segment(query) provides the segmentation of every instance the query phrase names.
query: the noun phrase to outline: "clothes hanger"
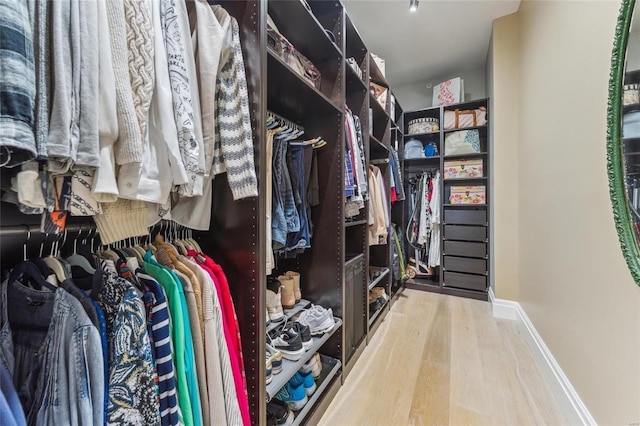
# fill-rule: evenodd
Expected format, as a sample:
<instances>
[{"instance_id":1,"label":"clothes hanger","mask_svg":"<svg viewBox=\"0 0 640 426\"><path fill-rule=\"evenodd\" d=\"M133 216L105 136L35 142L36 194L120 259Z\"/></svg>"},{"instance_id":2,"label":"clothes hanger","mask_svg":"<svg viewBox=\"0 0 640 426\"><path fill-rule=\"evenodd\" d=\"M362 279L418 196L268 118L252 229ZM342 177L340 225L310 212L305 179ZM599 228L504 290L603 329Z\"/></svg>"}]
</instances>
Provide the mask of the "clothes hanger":
<instances>
[{"instance_id":1,"label":"clothes hanger","mask_svg":"<svg viewBox=\"0 0 640 426\"><path fill-rule=\"evenodd\" d=\"M57 286L59 282L61 282L68 278L66 271L62 263L54 256L57 240L53 242L50 251L50 255L45 257L43 256L44 244L48 235L49 234L45 234L45 238L41 245L40 256L44 263L45 262L54 276L48 276L49 282L54 285Z\"/></svg>"},{"instance_id":2,"label":"clothes hanger","mask_svg":"<svg viewBox=\"0 0 640 426\"><path fill-rule=\"evenodd\" d=\"M72 267L75 266L82 269L85 272L89 274L94 274L96 270L91 264L87 258L79 254L77 248L77 243L82 233L82 229L81 228L75 240L74 238L73 246L73 250L72 254L67 257L66 260Z\"/></svg>"},{"instance_id":3,"label":"clothes hanger","mask_svg":"<svg viewBox=\"0 0 640 426\"><path fill-rule=\"evenodd\" d=\"M33 288L31 284L35 284L37 289L45 288L54 292L58 289L58 288L47 281L42 274L39 268L33 263L29 261L24 261L12 269L9 278L9 282L14 282L16 281L25 286Z\"/></svg>"}]
</instances>

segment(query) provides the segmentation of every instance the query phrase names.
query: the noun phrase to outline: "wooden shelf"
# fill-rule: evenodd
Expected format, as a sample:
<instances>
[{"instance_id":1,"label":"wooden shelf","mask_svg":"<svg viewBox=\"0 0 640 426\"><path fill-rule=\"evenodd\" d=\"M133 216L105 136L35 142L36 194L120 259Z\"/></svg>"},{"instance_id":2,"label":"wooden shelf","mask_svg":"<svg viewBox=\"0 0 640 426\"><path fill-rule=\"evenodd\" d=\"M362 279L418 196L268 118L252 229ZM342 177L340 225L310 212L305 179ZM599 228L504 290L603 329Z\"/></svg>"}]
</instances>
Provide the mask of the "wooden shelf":
<instances>
[{"instance_id":1,"label":"wooden shelf","mask_svg":"<svg viewBox=\"0 0 640 426\"><path fill-rule=\"evenodd\" d=\"M405 137L410 139L411 138L422 138L420 137L429 138L434 136L438 136L440 135L440 131L437 131L433 132L418 133L412 134L406 134Z\"/></svg>"},{"instance_id":2,"label":"wooden shelf","mask_svg":"<svg viewBox=\"0 0 640 426\"><path fill-rule=\"evenodd\" d=\"M461 178L447 178L443 179L444 182L449 183L457 182L462 181L485 181L489 178L485 177L465 177Z\"/></svg>"},{"instance_id":3,"label":"wooden shelf","mask_svg":"<svg viewBox=\"0 0 640 426\"><path fill-rule=\"evenodd\" d=\"M389 86L384 75L382 73L371 55L369 55L369 60L370 78L372 82L386 87L388 88Z\"/></svg>"},{"instance_id":4,"label":"wooden shelf","mask_svg":"<svg viewBox=\"0 0 640 426\"><path fill-rule=\"evenodd\" d=\"M343 106L334 102L319 90L309 81L296 73L279 57L268 49L268 85L267 89L269 109L292 120L300 122L312 115L318 114L319 110L322 114L330 113L342 114Z\"/></svg>"},{"instance_id":5,"label":"wooden shelf","mask_svg":"<svg viewBox=\"0 0 640 426\"><path fill-rule=\"evenodd\" d=\"M386 267L381 267L383 268L379 268L382 270L381 274L372 281L369 285L368 289L370 290L374 288L376 286L389 274L390 270Z\"/></svg>"},{"instance_id":6,"label":"wooden shelf","mask_svg":"<svg viewBox=\"0 0 640 426\"><path fill-rule=\"evenodd\" d=\"M488 128L487 125L482 125L483 126L464 127L466 128L452 129L445 130L442 132L447 133L448 133L460 131L477 129L481 130L482 129L486 129Z\"/></svg>"},{"instance_id":7,"label":"wooden shelf","mask_svg":"<svg viewBox=\"0 0 640 426\"><path fill-rule=\"evenodd\" d=\"M389 147L385 145L370 133L369 137L369 141L370 157L388 157L390 153Z\"/></svg>"},{"instance_id":8,"label":"wooden shelf","mask_svg":"<svg viewBox=\"0 0 640 426\"><path fill-rule=\"evenodd\" d=\"M352 227L367 224L368 222L369 221L365 219L365 220L350 221L346 221L344 224L345 228Z\"/></svg>"},{"instance_id":9,"label":"wooden shelf","mask_svg":"<svg viewBox=\"0 0 640 426\"><path fill-rule=\"evenodd\" d=\"M293 0L289 1L273 1L268 3L268 12L281 32L297 50L306 56L319 69L321 64L341 57L342 53L339 47L329 39L322 24L318 20L313 13L308 10L300 0Z\"/></svg>"},{"instance_id":10,"label":"wooden shelf","mask_svg":"<svg viewBox=\"0 0 640 426\"><path fill-rule=\"evenodd\" d=\"M351 67L351 66L345 63L346 73L346 89L347 93L354 91L358 91L361 90L367 93L369 89L365 82L361 79Z\"/></svg>"},{"instance_id":11,"label":"wooden shelf","mask_svg":"<svg viewBox=\"0 0 640 426\"><path fill-rule=\"evenodd\" d=\"M302 425L308 414L312 411L318 400L322 397L333 378L337 376L342 365L339 360L320 354L322 365L322 371L320 376L316 381L316 390L302 409L298 411L294 411L294 419L292 426Z\"/></svg>"},{"instance_id":12,"label":"wooden shelf","mask_svg":"<svg viewBox=\"0 0 640 426\"><path fill-rule=\"evenodd\" d=\"M389 158L383 158L381 159L372 159L370 160L370 164L377 165L385 165L389 164L390 161Z\"/></svg>"},{"instance_id":13,"label":"wooden shelf","mask_svg":"<svg viewBox=\"0 0 640 426\"><path fill-rule=\"evenodd\" d=\"M383 305L372 314L370 313L369 325L370 329L373 324L374 324L376 320L380 315L386 309L389 302L388 298Z\"/></svg>"},{"instance_id":14,"label":"wooden shelf","mask_svg":"<svg viewBox=\"0 0 640 426\"><path fill-rule=\"evenodd\" d=\"M370 106L373 110L373 118L377 121L382 122L386 120L391 120L385 109L374 97L371 93L369 93L370 101L369 100Z\"/></svg>"},{"instance_id":15,"label":"wooden shelf","mask_svg":"<svg viewBox=\"0 0 640 426\"><path fill-rule=\"evenodd\" d=\"M283 358L282 365L282 371L278 374L274 375L272 381L267 386L267 401L274 397L277 393L296 373L329 339L342 325L342 320L338 318L334 318L336 323L334 327L331 331L320 336L316 336L312 337L312 345L310 349L306 351L302 357L298 360L294 361Z\"/></svg>"},{"instance_id":16,"label":"wooden shelf","mask_svg":"<svg viewBox=\"0 0 640 426\"><path fill-rule=\"evenodd\" d=\"M443 204L444 207L460 207L464 208L473 207L481 207L483 208L487 206L487 204Z\"/></svg>"},{"instance_id":17,"label":"wooden shelf","mask_svg":"<svg viewBox=\"0 0 640 426\"><path fill-rule=\"evenodd\" d=\"M439 162L440 156L433 156L433 157L413 158L409 159L405 159L404 162L410 165L426 163L430 163L434 160L438 160Z\"/></svg>"},{"instance_id":18,"label":"wooden shelf","mask_svg":"<svg viewBox=\"0 0 640 426\"><path fill-rule=\"evenodd\" d=\"M484 152L466 154L446 155L444 157L445 160L450 159L457 159L471 157L475 157L484 156L488 155L488 153L483 151Z\"/></svg>"}]
</instances>

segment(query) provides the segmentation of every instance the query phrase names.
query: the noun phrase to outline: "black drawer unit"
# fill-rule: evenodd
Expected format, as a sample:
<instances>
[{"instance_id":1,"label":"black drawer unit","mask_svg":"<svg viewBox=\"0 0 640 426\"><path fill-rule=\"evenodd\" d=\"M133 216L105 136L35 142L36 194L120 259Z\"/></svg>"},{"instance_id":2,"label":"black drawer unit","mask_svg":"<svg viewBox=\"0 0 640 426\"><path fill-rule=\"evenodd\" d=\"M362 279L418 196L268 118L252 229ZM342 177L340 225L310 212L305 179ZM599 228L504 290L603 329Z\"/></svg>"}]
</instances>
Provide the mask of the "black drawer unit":
<instances>
[{"instance_id":1,"label":"black drawer unit","mask_svg":"<svg viewBox=\"0 0 640 426\"><path fill-rule=\"evenodd\" d=\"M444 228L444 239L447 240L474 241L478 241L487 242L487 228L483 226L471 226L449 225L445 225Z\"/></svg>"},{"instance_id":2,"label":"black drawer unit","mask_svg":"<svg viewBox=\"0 0 640 426\"><path fill-rule=\"evenodd\" d=\"M453 241L445 240L443 253L444 255L469 257L480 258L487 258L487 245L483 242L471 242Z\"/></svg>"},{"instance_id":3,"label":"black drawer unit","mask_svg":"<svg viewBox=\"0 0 640 426\"><path fill-rule=\"evenodd\" d=\"M447 271L462 272L476 274L480 274L484 275L487 271L487 261L484 259L474 259L461 257L449 256L444 256L444 270Z\"/></svg>"},{"instance_id":4,"label":"black drawer unit","mask_svg":"<svg viewBox=\"0 0 640 426\"><path fill-rule=\"evenodd\" d=\"M485 209L481 210L453 209L449 209L445 208L444 213L444 224L458 224L481 225L487 225L487 213Z\"/></svg>"},{"instance_id":5,"label":"black drawer unit","mask_svg":"<svg viewBox=\"0 0 640 426\"><path fill-rule=\"evenodd\" d=\"M462 273L448 272L444 272L443 286L448 287L462 288L463 289L478 291L486 291L487 283L486 281L487 277L483 275L471 275Z\"/></svg>"}]
</instances>

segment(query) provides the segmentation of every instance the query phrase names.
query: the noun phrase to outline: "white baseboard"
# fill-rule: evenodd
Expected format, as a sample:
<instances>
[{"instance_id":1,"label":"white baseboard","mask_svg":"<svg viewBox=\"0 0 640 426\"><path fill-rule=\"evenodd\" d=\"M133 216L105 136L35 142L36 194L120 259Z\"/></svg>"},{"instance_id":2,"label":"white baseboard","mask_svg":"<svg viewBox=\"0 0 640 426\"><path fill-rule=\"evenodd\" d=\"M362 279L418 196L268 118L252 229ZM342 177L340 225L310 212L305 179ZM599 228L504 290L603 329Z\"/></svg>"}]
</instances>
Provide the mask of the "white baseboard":
<instances>
[{"instance_id":1,"label":"white baseboard","mask_svg":"<svg viewBox=\"0 0 640 426\"><path fill-rule=\"evenodd\" d=\"M499 318L515 320L519 320L518 309L519 303L511 301L502 299L496 299L494 292L491 287L489 290L489 295L493 308L493 315L495 318Z\"/></svg>"},{"instance_id":2,"label":"white baseboard","mask_svg":"<svg viewBox=\"0 0 640 426\"><path fill-rule=\"evenodd\" d=\"M596 421L592 417L587 408L553 356L524 310L521 305L517 302L495 298L494 291L490 289L489 294L493 307L493 314L495 318L500 318L516 320L521 324L525 336L548 383L559 405L569 424L596 425Z\"/></svg>"}]
</instances>

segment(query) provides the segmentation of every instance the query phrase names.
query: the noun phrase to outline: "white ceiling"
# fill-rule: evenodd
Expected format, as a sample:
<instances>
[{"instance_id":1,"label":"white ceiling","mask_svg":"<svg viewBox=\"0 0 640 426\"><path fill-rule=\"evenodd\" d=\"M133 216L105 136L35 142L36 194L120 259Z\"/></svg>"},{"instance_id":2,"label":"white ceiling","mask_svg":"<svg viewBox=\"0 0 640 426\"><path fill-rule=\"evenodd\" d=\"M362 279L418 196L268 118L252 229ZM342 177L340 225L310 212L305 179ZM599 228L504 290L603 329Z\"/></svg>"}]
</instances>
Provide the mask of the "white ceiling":
<instances>
[{"instance_id":1,"label":"white ceiling","mask_svg":"<svg viewBox=\"0 0 640 426\"><path fill-rule=\"evenodd\" d=\"M421 0L417 12L409 12L409 0L342 0L348 13L368 48L386 61L386 79L391 86L396 86L424 81L462 71L484 68L487 55L493 19L516 12L521 0Z\"/></svg>"}]
</instances>

